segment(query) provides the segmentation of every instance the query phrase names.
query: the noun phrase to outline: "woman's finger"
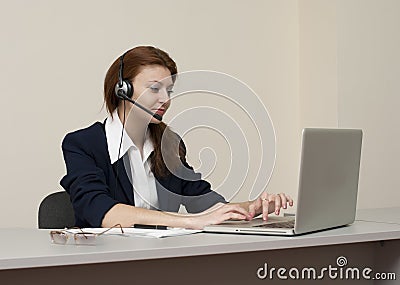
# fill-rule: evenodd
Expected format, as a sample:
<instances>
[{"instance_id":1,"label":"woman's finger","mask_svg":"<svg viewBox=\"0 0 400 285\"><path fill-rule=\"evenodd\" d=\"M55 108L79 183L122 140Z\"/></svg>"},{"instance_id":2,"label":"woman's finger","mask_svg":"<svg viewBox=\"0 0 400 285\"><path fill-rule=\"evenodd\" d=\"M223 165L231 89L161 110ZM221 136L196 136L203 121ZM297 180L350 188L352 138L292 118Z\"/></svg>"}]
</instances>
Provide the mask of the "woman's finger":
<instances>
[{"instance_id":1,"label":"woman's finger","mask_svg":"<svg viewBox=\"0 0 400 285\"><path fill-rule=\"evenodd\" d=\"M286 194L287 200L289 204L289 206L293 206L294 203L292 198L290 198L292 197Z\"/></svg>"},{"instance_id":2,"label":"woman's finger","mask_svg":"<svg viewBox=\"0 0 400 285\"><path fill-rule=\"evenodd\" d=\"M251 203L250 202L249 209L249 213L252 219L255 215L255 211L256 213L255 206L255 201Z\"/></svg>"},{"instance_id":3,"label":"woman's finger","mask_svg":"<svg viewBox=\"0 0 400 285\"><path fill-rule=\"evenodd\" d=\"M280 209L282 204L281 201L280 195L274 195L275 209L275 214L278 215L279 215Z\"/></svg>"},{"instance_id":4,"label":"woman's finger","mask_svg":"<svg viewBox=\"0 0 400 285\"><path fill-rule=\"evenodd\" d=\"M267 195L265 198L261 198L262 202L262 216L264 221L267 221L268 217L268 213L269 205L270 202L268 194Z\"/></svg>"},{"instance_id":5,"label":"woman's finger","mask_svg":"<svg viewBox=\"0 0 400 285\"><path fill-rule=\"evenodd\" d=\"M281 208L282 206L285 210L287 207L287 201L288 203L287 199L287 195L286 197L285 193L281 193L279 194L281 201Z\"/></svg>"}]
</instances>

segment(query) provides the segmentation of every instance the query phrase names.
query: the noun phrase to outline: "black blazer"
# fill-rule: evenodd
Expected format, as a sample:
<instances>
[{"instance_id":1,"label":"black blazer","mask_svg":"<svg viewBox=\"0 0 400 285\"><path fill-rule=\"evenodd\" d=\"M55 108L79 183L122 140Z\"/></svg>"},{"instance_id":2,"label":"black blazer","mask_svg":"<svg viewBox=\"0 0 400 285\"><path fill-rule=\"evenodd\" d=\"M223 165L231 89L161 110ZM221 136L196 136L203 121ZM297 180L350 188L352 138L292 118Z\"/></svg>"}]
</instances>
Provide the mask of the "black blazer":
<instances>
[{"instance_id":1,"label":"black blazer","mask_svg":"<svg viewBox=\"0 0 400 285\"><path fill-rule=\"evenodd\" d=\"M60 184L69 194L75 213L76 226L83 227L100 227L104 216L109 209L118 203L134 205L134 196L133 187L129 180L124 166L130 163L124 163L123 159L129 159L126 154L117 162L111 165L107 144L104 123L97 122L86 128L67 134L62 143L62 149L66 166L67 174L61 179ZM194 172L192 167L185 162L185 167L181 171L185 172L185 177L191 176L189 180L178 178L183 176L170 174L163 178L155 177L160 210L177 212L181 204L185 206L188 212L200 212L219 202L227 203L222 196L211 190L210 184L206 181L201 179L201 174ZM116 176L118 166L118 179Z\"/></svg>"}]
</instances>

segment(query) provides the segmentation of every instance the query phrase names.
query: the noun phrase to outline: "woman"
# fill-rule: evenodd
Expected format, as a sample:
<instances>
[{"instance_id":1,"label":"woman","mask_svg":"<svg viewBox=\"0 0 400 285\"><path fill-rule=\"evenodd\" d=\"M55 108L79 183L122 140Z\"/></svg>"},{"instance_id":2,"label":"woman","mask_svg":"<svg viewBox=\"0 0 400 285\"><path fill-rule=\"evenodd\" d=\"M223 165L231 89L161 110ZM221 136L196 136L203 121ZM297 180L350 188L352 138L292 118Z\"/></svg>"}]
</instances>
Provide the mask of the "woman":
<instances>
[{"instance_id":1,"label":"woman","mask_svg":"<svg viewBox=\"0 0 400 285\"><path fill-rule=\"evenodd\" d=\"M69 194L75 211L76 225L80 227L110 227L118 223L125 227L137 224L159 225L195 229L201 229L206 225L217 224L230 219L249 220L261 213L265 221L269 213L279 214L280 209L293 205L293 201L286 193L274 194L262 193L256 200L239 203L227 203L222 196L211 190L210 184L202 179L185 160L186 150L182 140L160 120L170 106L170 94L176 78L177 68L175 63L166 52L152 46L139 46L128 51L111 65L106 75L104 86L104 99L109 115L103 123L97 122L90 127L67 134L63 141L62 146L67 172L60 183ZM177 214L180 204L184 204L189 214ZM130 102L132 100L142 104L142 109ZM143 109L151 110L146 113Z\"/></svg>"}]
</instances>

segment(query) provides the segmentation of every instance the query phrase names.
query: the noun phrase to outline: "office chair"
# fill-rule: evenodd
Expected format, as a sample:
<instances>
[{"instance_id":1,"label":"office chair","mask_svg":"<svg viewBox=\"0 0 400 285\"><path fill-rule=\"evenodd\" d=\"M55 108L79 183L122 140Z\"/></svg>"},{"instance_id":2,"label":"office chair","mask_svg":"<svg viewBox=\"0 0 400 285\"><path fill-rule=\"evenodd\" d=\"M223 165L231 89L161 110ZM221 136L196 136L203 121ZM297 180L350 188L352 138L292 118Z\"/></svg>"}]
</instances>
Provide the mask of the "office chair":
<instances>
[{"instance_id":1,"label":"office chair","mask_svg":"<svg viewBox=\"0 0 400 285\"><path fill-rule=\"evenodd\" d=\"M69 194L65 191L61 191L59 192L51 193L42 200L39 207L38 216L38 225L39 229L62 229L66 227L73 227L75 224L74 211L72 205L70 201Z\"/></svg>"}]
</instances>

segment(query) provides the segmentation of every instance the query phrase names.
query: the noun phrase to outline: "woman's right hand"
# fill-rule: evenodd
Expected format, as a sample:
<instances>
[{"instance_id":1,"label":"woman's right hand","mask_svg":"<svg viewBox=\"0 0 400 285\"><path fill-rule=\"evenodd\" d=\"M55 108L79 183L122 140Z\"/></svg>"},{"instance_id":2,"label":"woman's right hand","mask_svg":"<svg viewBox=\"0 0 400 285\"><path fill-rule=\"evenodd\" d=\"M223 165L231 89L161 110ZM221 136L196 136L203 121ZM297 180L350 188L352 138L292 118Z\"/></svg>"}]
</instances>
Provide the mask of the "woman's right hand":
<instances>
[{"instance_id":1,"label":"woman's right hand","mask_svg":"<svg viewBox=\"0 0 400 285\"><path fill-rule=\"evenodd\" d=\"M205 226L210 225L218 224L230 219L241 220L250 220L251 216L247 210L236 204L228 204L218 203L210 208L198 214L194 214L190 215L190 219L189 226L191 229L195 229L202 230Z\"/></svg>"}]
</instances>

